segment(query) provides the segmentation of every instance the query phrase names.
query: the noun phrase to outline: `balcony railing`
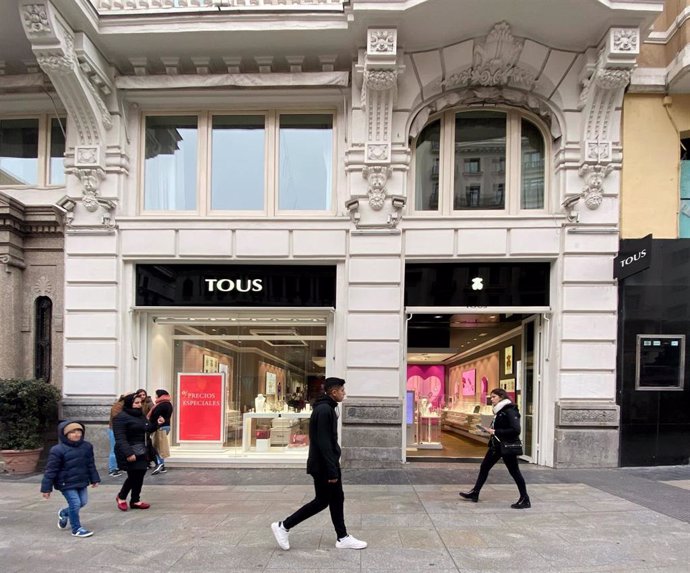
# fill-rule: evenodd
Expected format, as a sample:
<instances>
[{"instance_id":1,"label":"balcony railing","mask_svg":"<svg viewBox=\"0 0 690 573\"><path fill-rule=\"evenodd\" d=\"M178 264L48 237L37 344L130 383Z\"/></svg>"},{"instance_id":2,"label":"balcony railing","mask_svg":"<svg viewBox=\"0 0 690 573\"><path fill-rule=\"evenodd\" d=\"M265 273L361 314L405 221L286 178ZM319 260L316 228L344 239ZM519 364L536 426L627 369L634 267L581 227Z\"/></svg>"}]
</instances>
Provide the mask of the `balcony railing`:
<instances>
[{"instance_id":1,"label":"balcony railing","mask_svg":"<svg viewBox=\"0 0 690 573\"><path fill-rule=\"evenodd\" d=\"M90 0L99 13L103 15L158 14L168 13L181 14L187 12L195 12L206 11L211 12L226 11L330 11L342 12L344 5L348 0Z\"/></svg>"}]
</instances>

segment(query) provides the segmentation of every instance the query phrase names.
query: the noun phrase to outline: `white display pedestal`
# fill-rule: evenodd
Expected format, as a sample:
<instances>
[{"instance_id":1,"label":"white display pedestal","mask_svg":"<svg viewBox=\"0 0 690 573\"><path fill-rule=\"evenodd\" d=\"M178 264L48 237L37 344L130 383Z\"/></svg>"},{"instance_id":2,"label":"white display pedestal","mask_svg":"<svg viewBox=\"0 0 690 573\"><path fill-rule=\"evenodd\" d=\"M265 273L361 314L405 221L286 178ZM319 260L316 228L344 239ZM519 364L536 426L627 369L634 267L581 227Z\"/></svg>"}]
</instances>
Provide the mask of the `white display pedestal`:
<instances>
[{"instance_id":1,"label":"white display pedestal","mask_svg":"<svg viewBox=\"0 0 690 573\"><path fill-rule=\"evenodd\" d=\"M271 444L271 440L269 439L261 439L257 438L256 441L256 452L266 452L270 451Z\"/></svg>"}]
</instances>

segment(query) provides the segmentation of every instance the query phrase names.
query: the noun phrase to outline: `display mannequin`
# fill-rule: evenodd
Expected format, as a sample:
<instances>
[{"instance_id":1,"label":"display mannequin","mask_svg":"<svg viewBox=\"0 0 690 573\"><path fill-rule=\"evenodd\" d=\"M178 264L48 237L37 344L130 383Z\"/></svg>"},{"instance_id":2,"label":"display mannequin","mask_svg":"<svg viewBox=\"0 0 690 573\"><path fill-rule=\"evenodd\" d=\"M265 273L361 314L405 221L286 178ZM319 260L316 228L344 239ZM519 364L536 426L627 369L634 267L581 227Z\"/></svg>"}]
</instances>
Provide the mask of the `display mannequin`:
<instances>
[{"instance_id":1,"label":"display mannequin","mask_svg":"<svg viewBox=\"0 0 690 573\"><path fill-rule=\"evenodd\" d=\"M266 399L261 392L256 396L255 401L255 412L259 413L263 413L265 410L265 405Z\"/></svg>"}]
</instances>

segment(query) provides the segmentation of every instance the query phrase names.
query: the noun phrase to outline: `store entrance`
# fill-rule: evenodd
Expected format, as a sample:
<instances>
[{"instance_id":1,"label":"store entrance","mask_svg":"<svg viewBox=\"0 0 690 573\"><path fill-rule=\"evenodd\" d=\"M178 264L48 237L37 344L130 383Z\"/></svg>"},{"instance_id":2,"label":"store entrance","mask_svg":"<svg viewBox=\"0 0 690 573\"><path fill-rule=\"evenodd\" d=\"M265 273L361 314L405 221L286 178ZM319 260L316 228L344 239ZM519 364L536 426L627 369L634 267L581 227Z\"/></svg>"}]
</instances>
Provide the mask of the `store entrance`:
<instances>
[{"instance_id":1,"label":"store entrance","mask_svg":"<svg viewBox=\"0 0 690 573\"><path fill-rule=\"evenodd\" d=\"M526 460L535 461L538 442L536 417L539 399L539 349L541 337L541 318L537 315L503 313L481 314L408 314L407 343L406 412L406 457L408 461L477 461L485 455L489 436L476 427L491 425L493 414L488 396L493 388L503 388L518 406L522 416L522 437Z\"/></svg>"}]
</instances>

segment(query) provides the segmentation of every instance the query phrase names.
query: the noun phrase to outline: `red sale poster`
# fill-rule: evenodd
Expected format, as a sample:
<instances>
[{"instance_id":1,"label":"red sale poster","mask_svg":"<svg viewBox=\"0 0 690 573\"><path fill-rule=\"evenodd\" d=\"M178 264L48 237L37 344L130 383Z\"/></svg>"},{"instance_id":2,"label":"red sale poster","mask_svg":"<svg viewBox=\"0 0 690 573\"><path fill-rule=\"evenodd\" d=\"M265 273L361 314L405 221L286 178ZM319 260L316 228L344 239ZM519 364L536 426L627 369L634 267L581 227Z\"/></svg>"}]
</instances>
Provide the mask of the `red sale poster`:
<instances>
[{"instance_id":1,"label":"red sale poster","mask_svg":"<svg viewBox=\"0 0 690 573\"><path fill-rule=\"evenodd\" d=\"M188 374L178 374L178 441L223 442L224 380L223 374L211 374L192 373Z\"/></svg>"}]
</instances>

